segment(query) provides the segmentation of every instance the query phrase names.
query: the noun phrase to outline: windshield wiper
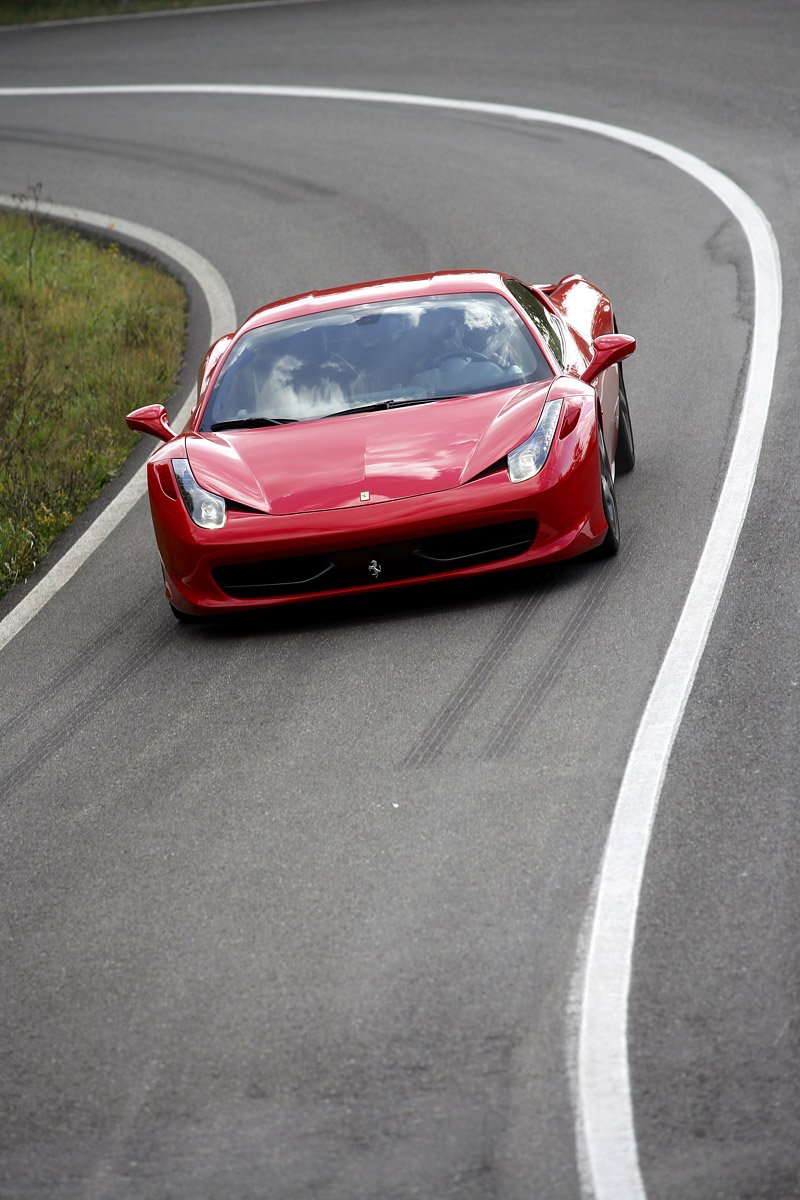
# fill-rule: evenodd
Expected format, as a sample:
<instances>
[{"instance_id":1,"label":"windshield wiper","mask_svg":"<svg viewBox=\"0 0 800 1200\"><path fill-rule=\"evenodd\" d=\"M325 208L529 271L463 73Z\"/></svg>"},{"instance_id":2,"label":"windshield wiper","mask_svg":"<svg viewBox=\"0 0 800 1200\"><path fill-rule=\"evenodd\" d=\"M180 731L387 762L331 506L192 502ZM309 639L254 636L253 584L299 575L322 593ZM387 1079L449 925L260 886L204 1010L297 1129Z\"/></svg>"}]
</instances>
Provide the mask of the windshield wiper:
<instances>
[{"instance_id":1,"label":"windshield wiper","mask_svg":"<svg viewBox=\"0 0 800 1200\"><path fill-rule=\"evenodd\" d=\"M392 406L392 401L384 400L376 403L358 407L351 407L324 414L318 419L322 419L355 413L371 412L375 411L384 410Z\"/></svg>"},{"instance_id":2,"label":"windshield wiper","mask_svg":"<svg viewBox=\"0 0 800 1200\"><path fill-rule=\"evenodd\" d=\"M280 425L288 423L296 423L295 418L280 418L250 417L218 422L211 425L211 431L218 431L228 429L234 429L255 428Z\"/></svg>"},{"instance_id":3,"label":"windshield wiper","mask_svg":"<svg viewBox=\"0 0 800 1200\"><path fill-rule=\"evenodd\" d=\"M415 405L424 404L442 399L453 399L457 396L435 396L433 397L405 397L393 399L386 399L372 404L351 408L347 408L323 415L326 418L355 413L371 412Z\"/></svg>"},{"instance_id":4,"label":"windshield wiper","mask_svg":"<svg viewBox=\"0 0 800 1200\"><path fill-rule=\"evenodd\" d=\"M464 394L459 393L451 396L411 397L390 398L359 407L348 408L325 414L321 417L307 419L321 419L354 413L371 412L458 398ZM213 432L229 429L237 429L256 428L296 423L305 419L283 418L249 417L214 423L209 427Z\"/></svg>"}]
</instances>

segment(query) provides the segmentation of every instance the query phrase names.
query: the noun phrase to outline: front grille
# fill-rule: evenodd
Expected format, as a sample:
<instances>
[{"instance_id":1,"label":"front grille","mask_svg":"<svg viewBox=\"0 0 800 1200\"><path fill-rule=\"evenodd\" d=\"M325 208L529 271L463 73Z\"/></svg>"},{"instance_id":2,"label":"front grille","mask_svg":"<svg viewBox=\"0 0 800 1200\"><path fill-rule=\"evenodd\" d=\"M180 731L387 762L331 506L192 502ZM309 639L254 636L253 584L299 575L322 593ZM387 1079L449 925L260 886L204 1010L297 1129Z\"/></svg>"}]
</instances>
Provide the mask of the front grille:
<instances>
[{"instance_id":1,"label":"front grille","mask_svg":"<svg viewBox=\"0 0 800 1200\"><path fill-rule=\"evenodd\" d=\"M439 570L451 570L450 563L455 566L468 565L469 561L491 561L519 554L530 547L536 532L536 522L524 521L455 532L423 539L417 545L415 553L421 559L437 565Z\"/></svg>"},{"instance_id":2,"label":"front grille","mask_svg":"<svg viewBox=\"0 0 800 1200\"><path fill-rule=\"evenodd\" d=\"M311 594L392 581L409 581L435 574L512 558L529 550L536 533L536 522L528 520L453 532L420 539L317 554L255 561L222 566L213 569L212 574L219 587L230 596L237 598L258 598Z\"/></svg>"}]
</instances>

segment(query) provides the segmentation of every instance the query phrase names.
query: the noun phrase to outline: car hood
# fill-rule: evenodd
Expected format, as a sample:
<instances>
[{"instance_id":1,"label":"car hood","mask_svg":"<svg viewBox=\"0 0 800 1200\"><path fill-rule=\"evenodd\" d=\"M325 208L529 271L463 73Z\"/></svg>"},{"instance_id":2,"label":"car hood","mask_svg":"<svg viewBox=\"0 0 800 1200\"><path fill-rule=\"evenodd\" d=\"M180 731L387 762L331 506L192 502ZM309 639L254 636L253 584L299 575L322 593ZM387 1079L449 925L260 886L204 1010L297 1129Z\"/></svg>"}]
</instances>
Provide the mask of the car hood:
<instances>
[{"instance_id":1,"label":"car hood","mask_svg":"<svg viewBox=\"0 0 800 1200\"><path fill-rule=\"evenodd\" d=\"M193 473L202 486L240 504L276 515L290 515L359 505L365 492L370 502L383 502L450 489L470 480L494 464L532 432L541 413L550 381L495 392L374 412L357 413L282 426L186 435L186 446Z\"/></svg>"}]
</instances>

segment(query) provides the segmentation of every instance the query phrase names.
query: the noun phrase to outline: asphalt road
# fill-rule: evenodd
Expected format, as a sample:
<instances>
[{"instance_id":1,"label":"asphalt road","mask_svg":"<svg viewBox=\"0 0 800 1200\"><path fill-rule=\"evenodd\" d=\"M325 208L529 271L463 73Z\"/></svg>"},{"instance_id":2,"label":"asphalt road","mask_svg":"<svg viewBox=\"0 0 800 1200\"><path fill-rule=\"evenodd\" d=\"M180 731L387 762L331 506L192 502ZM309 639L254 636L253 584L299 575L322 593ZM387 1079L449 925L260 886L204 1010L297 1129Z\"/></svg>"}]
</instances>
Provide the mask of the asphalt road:
<instances>
[{"instance_id":1,"label":"asphalt road","mask_svg":"<svg viewBox=\"0 0 800 1200\"><path fill-rule=\"evenodd\" d=\"M639 457L635 473L618 482L624 545L617 561L280 613L242 625L178 627L163 602L146 500L140 502L73 579L0 654L2 869L0 1073L0 1196L370 1200L559 1200L581 1196L572 1087L570 996L583 926L630 745L691 581L720 490L740 406L752 318L753 280L742 232L711 194L658 159L586 134L466 114L251 97L0 98L0 192L42 181L46 197L155 227L202 251L228 280L240 317L273 297L354 280L454 266L498 267L542 283L577 269L606 288L640 348L626 371ZM182 82L285 83L373 88L520 103L634 127L694 152L734 178L763 208L776 233L784 268L784 335L760 469L738 552L670 761L645 872L630 1005L630 1057L638 1150L648 1200L789 1200L800 1195L797 803L800 791L797 373L800 6L786 3L678 3L336 0L332 2L0 33L1 85ZM186 382L208 337L208 316L194 294Z\"/></svg>"}]
</instances>

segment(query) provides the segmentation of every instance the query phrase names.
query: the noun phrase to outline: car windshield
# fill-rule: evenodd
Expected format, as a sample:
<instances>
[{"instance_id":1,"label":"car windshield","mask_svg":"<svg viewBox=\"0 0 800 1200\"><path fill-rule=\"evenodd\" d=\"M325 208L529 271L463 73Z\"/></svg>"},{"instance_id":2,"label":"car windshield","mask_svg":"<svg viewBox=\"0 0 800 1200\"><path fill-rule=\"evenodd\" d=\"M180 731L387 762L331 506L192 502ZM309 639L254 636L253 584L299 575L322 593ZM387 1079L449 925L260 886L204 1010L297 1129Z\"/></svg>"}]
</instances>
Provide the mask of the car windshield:
<instances>
[{"instance_id":1,"label":"car windshield","mask_svg":"<svg viewBox=\"0 0 800 1200\"><path fill-rule=\"evenodd\" d=\"M348 307L278 322L248 332L234 345L215 384L204 411L201 428L257 427L290 421L304 421L357 410L431 401L446 397L465 396L551 378L553 374L531 332L509 302L497 293L479 293L420 297Z\"/></svg>"}]
</instances>

